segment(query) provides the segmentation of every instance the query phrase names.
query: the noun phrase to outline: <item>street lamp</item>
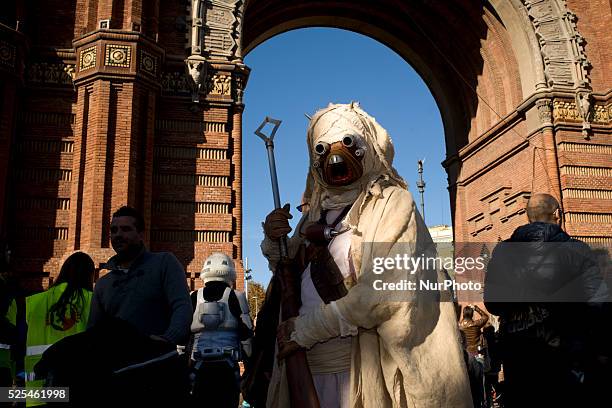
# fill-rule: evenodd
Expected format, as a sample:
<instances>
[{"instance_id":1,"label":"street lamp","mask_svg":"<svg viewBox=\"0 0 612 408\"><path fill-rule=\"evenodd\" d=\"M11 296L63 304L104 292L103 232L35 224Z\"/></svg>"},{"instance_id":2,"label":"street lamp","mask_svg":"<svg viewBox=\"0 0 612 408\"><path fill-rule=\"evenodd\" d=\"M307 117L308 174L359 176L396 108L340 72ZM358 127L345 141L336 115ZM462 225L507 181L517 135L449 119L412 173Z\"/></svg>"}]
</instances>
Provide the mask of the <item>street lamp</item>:
<instances>
[{"instance_id":1,"label":"street lamp","mask_svg":"<svg viewBox=\"0 0 612 408\"><path fill-rule=\"evenodd\" d=\"M419 179L416 183L417 188L420 194L421 200L421 211L424 222L425 220L424 197L424 192L426 183L423 179L423 165L425 160L423 159L424 160L419 160L417 161L418 167Z\"/></svg>"},{"instance_id":2,"label":"street lamp","mask_svg":"<svg viewBox=\"0 0 612 408\"><path fill-rule=\"evenodd\" d=\"M252 278L251 274L252 270L253 269L248 268L248 258L245 258L244 267L244 277L245 283L244 281L245 295L248 300L248 283Z\"/></svg>"}]
</instances>

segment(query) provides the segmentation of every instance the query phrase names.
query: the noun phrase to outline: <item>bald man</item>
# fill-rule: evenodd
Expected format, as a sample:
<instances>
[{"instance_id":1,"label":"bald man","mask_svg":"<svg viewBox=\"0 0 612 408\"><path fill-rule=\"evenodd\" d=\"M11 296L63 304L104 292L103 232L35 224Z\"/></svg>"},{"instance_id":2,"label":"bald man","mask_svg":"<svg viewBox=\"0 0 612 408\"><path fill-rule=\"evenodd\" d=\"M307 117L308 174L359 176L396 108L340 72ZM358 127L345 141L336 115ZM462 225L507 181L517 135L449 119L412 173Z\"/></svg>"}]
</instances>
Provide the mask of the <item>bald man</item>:
<instances>
[{"instance_id":1,"label":"bald man","mask_svg":"<svg viewBox=\"0 0 612 408\"><path fill-rule=\"evenodd\" d=\"M588 369L592 347L592 332L603 304L607 299L607 289L589 247L581 241L573 239L560 227L561 213L558 201L550 194L534 194L527 203L526 211L529 223L517 228L509 239L499 244L493 252L487 271L484 296L486 309L500 317L500 332L505 382L504 404L507 408L533 406L583 406L586 400L584 389L585 373Z\"/></svg>"},{"instance_id":2,"label":"bald man","mask_svg":"<svg viewBox=\"0 0 612 408\"><path fill-rule=\"evenodd\" d=\"M526 212L530 223L536 223L536 222L552 224L560 224L561 219L560 214L560 207L558 201L551 195L543 193L539 193L532 196L527 203Z\"/></svg>"}]
</instances>

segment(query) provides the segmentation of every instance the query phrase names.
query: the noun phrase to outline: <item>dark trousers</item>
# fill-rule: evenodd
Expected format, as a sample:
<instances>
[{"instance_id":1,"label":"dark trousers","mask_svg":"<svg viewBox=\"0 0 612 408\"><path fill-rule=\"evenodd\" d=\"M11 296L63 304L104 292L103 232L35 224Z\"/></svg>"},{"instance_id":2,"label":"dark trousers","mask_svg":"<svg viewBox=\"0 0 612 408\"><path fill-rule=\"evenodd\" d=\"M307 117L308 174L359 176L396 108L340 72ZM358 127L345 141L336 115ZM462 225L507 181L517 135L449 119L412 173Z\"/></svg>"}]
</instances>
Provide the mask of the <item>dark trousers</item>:
<instances>
[{"instance_id":1,"label":"dark trousers","mask_svg":"<svg viewBox=\"0 0 612 408\"><path fill-rule=\"evenodd\" d=\"M564 353L557 347L552 347L535 339L519 335L511 335L504 339L504 356L503 360L504 378L504 390L503 399L505 408L554 407L574 407L583 406L584 400L584 387L572 373L571 368L571 356Z\"/></svg>"},{"instance_id":2,"label":"dark trousers","mask_svg":"<svg viewBox=\"0 0 612 408\"><path fill-rule=\"evenodd\" d=\"M468 360L468 372L469 378L472 397L474 408L481 408L485 402L484 397L484 367L482 363L477 359L475 355L469 355Z\"/></svg>"},{"instance_id":3,"label":"dark trousers","mask_svg":"<svg viewBox=\"0 0 612 408\"><path fill-rule=\"evenodd\" d=\"M189 387L187 366L183 360L178 356L141 368L114 375L107 395L113 404L120 406L146 406L183 407L187 406Z\"/></svg>"},{"instance_id":4,"label":"dark trousers","mask_svg":"<svg viewBox=\"0 0 612 408\"><path fill-rule=\"evenodd\" d=\"M212 362L202 363L199 368L194 371L195 377L195 382L193 386L192 399L192 406L202 408L210 407L213 408L238 408L240 394L239 383L239 369L236 363L229 364L226 360L218 362Z\"/></svg>"}]
</instances>

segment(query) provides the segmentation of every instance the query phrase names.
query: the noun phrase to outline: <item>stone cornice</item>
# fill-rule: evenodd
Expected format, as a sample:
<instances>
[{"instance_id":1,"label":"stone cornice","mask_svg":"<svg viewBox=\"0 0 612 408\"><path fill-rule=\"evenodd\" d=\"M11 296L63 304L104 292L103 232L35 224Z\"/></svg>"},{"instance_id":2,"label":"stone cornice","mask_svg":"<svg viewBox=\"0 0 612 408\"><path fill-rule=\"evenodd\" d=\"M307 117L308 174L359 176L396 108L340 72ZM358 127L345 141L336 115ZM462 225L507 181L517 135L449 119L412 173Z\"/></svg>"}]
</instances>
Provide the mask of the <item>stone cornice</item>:
<instances>
[{"instance_id":1,"label":"stone cornice","mask_svg":"<svg viewBox=\"0 0 612 408\"><path fill-rule=\"evenodd\" d=\"M550 99L554 102L563 101L568 101L571 109L576 110L575 102L576 92L585 91L582 89L568 91L553 89L549 89L536 92L526 99L513 111L507 115L476 139L460 149L458 153L447 157L441 164L448 169L454 162L461 161L468 158L508 131L525 118L528 112L532 109L536 107L536 102L543 99ZM612 89L604 93L592 93L595 109L603 105L608 111L612 110L612 106L608 103L612 98ZM556 128L561 118L555 115L554 106L553 108L553 122ZM543 126L539 126L528 133L531 134L535 133L541 130ZM580 127L582 119L576 119L576 126ZM594 128L598 128L602 125L597 126L597 120L594 120ZM570 115L574 116L577 114L573 112ZM606 125L610 126L610 120ZM612 119L612 112L609 117Z\"/></svg>"},{"instance_id":2,"label":"stone cornice","mask_svg":"<svg viewBox=\"0 0 612 408\"><path fill-rule=\"evenodd\" d=\"M155 41L139 32L114 30L105 29L101 29L86 34L73 40L73 46L75 49L83 46L86 44L99 40L112 40L128 42L139 42L145 44L153 49L157 49L160 53L164 51Z\"/></svg>"},{"instance_id":3,"label":"stone cornice","mask_svg":"<svg viewBox=\"0 0 612 408\"><path fill-rule=\"evenodd\" d=\"M83 84L96 79L104 78L110 80L138 80L154 88L159 89L161 85L161 74L164 58L164 50L148 38L137 32L130 32L110 30L98 30L75 40L73 44L75 49L76 69L74 80L76 86Z\"/></svg>"}]
</instances>

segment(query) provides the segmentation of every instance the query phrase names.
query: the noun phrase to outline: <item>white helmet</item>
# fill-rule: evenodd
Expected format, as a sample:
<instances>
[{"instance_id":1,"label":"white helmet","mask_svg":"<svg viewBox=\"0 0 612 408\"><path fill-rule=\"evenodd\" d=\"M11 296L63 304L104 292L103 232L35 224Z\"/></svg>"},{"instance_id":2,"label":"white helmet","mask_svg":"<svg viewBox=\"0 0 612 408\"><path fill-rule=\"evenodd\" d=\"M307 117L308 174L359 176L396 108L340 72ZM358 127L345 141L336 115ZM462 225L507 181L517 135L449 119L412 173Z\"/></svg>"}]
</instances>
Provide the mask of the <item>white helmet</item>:
<instances>
[{"instance_id":1,"label":"white helmet","mask_svg":"<svg viewBox=\"0 0 612 408\"><path fill-rule=\"evenodd\" d=\"M236 279L236 272L234 263L231 257L223 253L217 252L210 255L205 261L201 272L200 277L205 284L210 281L225 281L229 286L233 285Z\"/></svg>"}]
</instances>

